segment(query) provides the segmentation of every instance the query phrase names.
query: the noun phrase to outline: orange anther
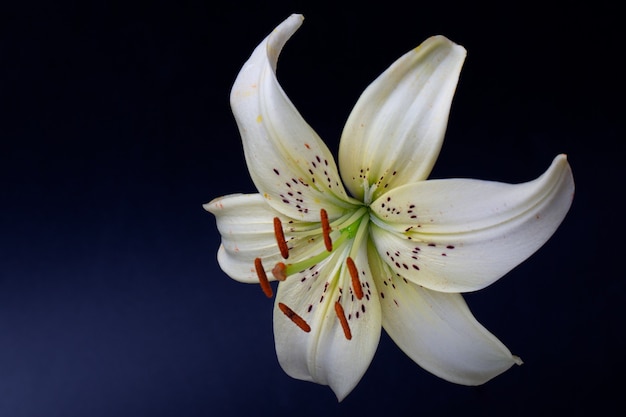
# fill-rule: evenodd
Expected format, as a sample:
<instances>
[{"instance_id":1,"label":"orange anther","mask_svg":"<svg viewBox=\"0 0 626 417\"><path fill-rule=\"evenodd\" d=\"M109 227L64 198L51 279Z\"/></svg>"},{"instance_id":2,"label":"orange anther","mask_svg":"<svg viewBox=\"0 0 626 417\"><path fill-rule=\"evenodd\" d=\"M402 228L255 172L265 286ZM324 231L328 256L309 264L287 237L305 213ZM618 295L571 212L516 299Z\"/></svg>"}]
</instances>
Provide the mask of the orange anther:
<instances>
[{"instance_id":1,"label":"orange anther","mask_svg":"<svg viewBox=\"0 0 626 417\"><path fill-rule=\"evenodd\" d=\"M350 328L347 320L345 314L344 310L340 302L338 301L336 302L335 303L335 311L337 315L345 336L347 340L351 340L352 337Z\"/></svg>"},{"instance_id":2,"label":"orange anther","mask_svg":"<svg viewBox=\"0 0 626 417\"><path fill-rule=\"evenodd\" d=\"M281 221L278 217L273 218L274 227L274 231L277 243L282 257L286 260L289 256L289 252L288 247L286 243L284 234Z\"/></svg>"},{"instance_id":3,"label":"orange anther","mask_svg":"<svg viewBox=\"0 0 626 417\"><path fill-rule=\"evenodd\" d=\"M325 246L327 251L331 252L333 247L331 237L330 238L331 227L329 223L328 216L326 210L322 208L320 211L322 230L324 241Z\"/></svg>"},{"instance_id":4,"label":"orange anther","mask_svg":"<svg viewBox=\"0 0 626 417\"><path fill-rule=\"evenodd\" d=\"M359 279L358 271L354 262L350 256L346 260L347 267L351 277L351 281L354 293L357 299L361 300L363 296L363 293L360 280Z\"/></svg>"},{"instance_id":5,"label":"orange anther","mask_svg":"<svg viewBox=\"0 0 626 417\"><path fill-rule=\"evenodd\" d=\"M301 329L305 332L310 332L311 330L310 326L308 325L306 321L285 304L279 302L278 305L279 309L293 322Z\"/></svg>"},{"instance_id":6,"label":"orange anther","mask_svg":"<svg viewBox=\"0 0 626 417\"><path fill-rule=\"evenodd\" d=\"M273 292L271 286L269 282L260 258L256 258L254 262L256 272L259 279L259 283L263 291L268 298L270 298L273 296Z\"/></svg>"}]
</instances>

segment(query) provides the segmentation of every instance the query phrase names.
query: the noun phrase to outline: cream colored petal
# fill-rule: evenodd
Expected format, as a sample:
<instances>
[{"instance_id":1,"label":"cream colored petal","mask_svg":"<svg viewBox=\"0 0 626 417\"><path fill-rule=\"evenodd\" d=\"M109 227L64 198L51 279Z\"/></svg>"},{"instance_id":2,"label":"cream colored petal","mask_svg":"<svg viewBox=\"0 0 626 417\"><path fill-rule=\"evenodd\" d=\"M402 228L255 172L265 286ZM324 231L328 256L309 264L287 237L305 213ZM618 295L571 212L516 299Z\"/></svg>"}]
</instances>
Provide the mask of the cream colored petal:
<instances>
[{"instance_id":1,"label":"cream colored petal","mask_svg":"<svg viewBox=\"0 0 626 417\"><path fill-rule=\"evenodd\" d=\"M280 214L273 210L259 194L236 194L218 198L204 205L205 209L215 215L218 230L221 235L222 239L218 254L218 262L223 271L232 278L239 281L250 283L258 283L258 277L255 271L254 259L258 257L265 259L265 266L269 271L281 258L274 233L273 218Z\"/></svg>"},{"instance_id":2,"label":"cream colored petal","mask_svg":"<svg viewBox=\"0 0 626 417\"><path fill-rule=\"evenodd\" d=\"M250 174L258 190L274 209L294 219L312 221L319 220L320 207L325 209L331 219L338 217L355 203L346 194L331 153L313 130L303 119L278 83L275 72L278 57L285 43L301 25L303 18L299 15L292 15L277 27L254 51L239 73L231 92L231 105L242 139L245 156Z\"/></svg>"},{"instance_id":3,"label":"cream colored petal","mask_svg":"<svg viewBox=\"0 0 626 417\"><path fill-rule=\"evenodd\" d=\"M436 292L416 285L396 274L383 262L372 262L372 271L375 275L379 290L383 316L383 328L403 351L419 365L428 371L450 382L467 385L476 385L481 384L507 370L515 363L522 364L521 360L515 356L492 334L477 322L460 294Z\"/></svg>"},{"instance_id":4,"label":"cream colored petal","mask_svg":"<svg viewBox=\"0 0 626 417\"><path fill-rule=\"evenodd\" d=\"M368 87L359 99L347 122L342 135L339 153L339 161L342 177L351 194L360 199L369 200L368 190L373 186L371 201L375 199L384 192L404 184L426 179L430 172L439 154L447 124L449 111L461 68L466 54L465 49L442 36L436 36L428 39L415 49L400 58Z\"/></svg>"},{"instance_id":5,"label":"cream colored petal","mask_svg":"<svg viewBox=\"0 0 626 417\"><path fill-rule=\"evenodd\" d=\"M360 301L355 295L345 261L349 250L349 244L334 253L331 258L314 268L288 278L279 284L274 315L274 327L276 350L280 364L287 374L295 378L330 386L340 401L353 390L367 369L373 357L379 341L381 326L380 304L367 261L367 255L364 244L354 258L359 275L363 295ZM279 302L287 305L311 327L309 332L304 331L280 309ZM341 304L352 339L348 339L335 309L337 300Z\"/></svg>"},{"instance_id":6,"label":"cream colored petal","mask_svg":"<svg viewBox=\"0 0 626 417\"><path fill-rule=\"evenodd\" d=\"M423 181L397 188L385 194L372 204L373 220L377 226L372 227L372 237L381 256L395 272L424 287L444 292L462 292L476 290L491 284L534 253L551 237L566 215L573 199L574 183L570 167L565 156L560 154L543 175L532 181L516 185L485 181L460 179Z\"/></svg>"},{"instance_id":7,"label":"cream colored petal","mask_svg":"<svg viewBox=\"0 0 626 417\"><path fill-rule=\"evenodd\" d=\"M274 280L271 270L277 262L286 261L281 255L276 239L274 228L274 217L281 219L291 260L306 257L316 248L308 242L312 239L322 241L320 224L298 222L288 218L274 210L260 194L234 194L218 198L204 205L205 209L215 215L218 230L221 235L222 241L218 253L218 262L223 271L235 280L250 283L258 283L258 278L254 264L255 258L261 258L269 279Z\"/></svg>"}]
</instances>

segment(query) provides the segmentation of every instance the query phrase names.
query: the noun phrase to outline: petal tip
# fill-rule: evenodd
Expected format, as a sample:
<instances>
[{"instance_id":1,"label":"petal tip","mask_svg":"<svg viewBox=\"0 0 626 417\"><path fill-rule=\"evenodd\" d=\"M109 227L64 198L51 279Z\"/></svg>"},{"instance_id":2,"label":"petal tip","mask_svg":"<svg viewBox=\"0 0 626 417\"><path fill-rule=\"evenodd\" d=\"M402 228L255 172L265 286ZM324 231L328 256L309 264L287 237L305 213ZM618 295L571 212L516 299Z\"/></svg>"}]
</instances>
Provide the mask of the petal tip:
<instances>
[{"instance_id":1,"label":"petal tip","mask_svg":"<svg viewBox=\"0 0 626 417\"><path fill-rule=\"evenodd\" d=\"M289 16L289 19L298 20L301 22L305 21L304 20L304 16L302 14L296 13L294 13Z\"/></svg>"},{"instance_id":2,"label":"petal tip","mask_svg":"<svg viewBox=\"0 0 626 417\"><path fill-rule=\"evenodd\" d=\"M553 161L548 171L553 171L566 172L570 179L572 187L574 186L573 179L573 175L571 171L571 168L568 161L567 154L563 153L556 156Z\"/></svg>"},{"instance_id":3,"label":"petal tip","mask_svg":"<svg viewBox=\"0 0 626 417\"><path fill-rule=\"evenodd\" d=\"M284 34L286 37L280 37L279 43L284 44L289 37L300 27L304 20L304 16L302 14L298 14L294 13L287 18L274 29L273 34Z\"/></svg>"},{"instance_id":4,"label":"petal tip","mask_svg":"<svg viewBox=\"0 0 626 417\"><path fill-rule=\"evenodd\" d=\"M202 205L205 210L210 213L215 214L220 210L224 210L224 203L227 199L241 196L245 195L241 193L233 193L233 194L217 197L209 202Z\"/></svg>"},{"instance_id":5,"label":"petal tip","mask_svg":"<svg viewBox=\"0 0 626 417\"><path fill-rule=\"evenodd\" d=\"M233 110L247 101L251 97L257 98L257 86L259 71L265 64L269 64L274 72L280 52L287 41L298 29L301 25L304 19L303 15L299 14L292 14L278 25L273 30L257 47L242 68L231 90L230 97L230 102Z\"/></svg>"},{"instance_id":6,"label":"petal tip","mask_svg":"<svg viewBox=\"0 0 626 417\"><path fill-rule=\"evenodd\" d=\"M337 402L340 403L349 395L352 390L352 388L348 389L345 388L347 387L338 387L331 385L330 386L337 399Z\"/></svg>"},{"instance_id":7,"label":"petal tip","mask_svg":"<svg viewBox=\"0 0 626 417\"><path fill-rule=\"evenodd\" d=\"M215 214L216 210L224 207L223 206L220 202L220 201L225 197L221 196L223 197L218 197L214 199L209 202L205 203L202 205L203 209L210 213Z\"/></svg>"},{"instance_id":8,"label":"petal tip","mask_svg":"<svg viewBox=\"0 0 626 417\"><path fill-rule=\"evenodd\" d=\"M430 43L437 45L445 46L449 48L449 50L464 58L467 54L467 50L462 46L454 42L445 36L443 35L434 35L427 39L423 44Z\"/></svg>"}]
</instances>

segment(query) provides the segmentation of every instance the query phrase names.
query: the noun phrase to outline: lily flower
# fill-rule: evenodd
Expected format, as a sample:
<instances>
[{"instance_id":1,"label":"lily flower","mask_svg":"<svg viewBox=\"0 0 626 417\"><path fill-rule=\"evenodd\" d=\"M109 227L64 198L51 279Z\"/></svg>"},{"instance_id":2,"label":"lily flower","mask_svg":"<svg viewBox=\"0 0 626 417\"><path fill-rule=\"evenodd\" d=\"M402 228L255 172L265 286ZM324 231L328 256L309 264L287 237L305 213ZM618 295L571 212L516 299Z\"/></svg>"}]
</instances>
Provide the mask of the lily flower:
<instances>
[{"instance_id":1,"label":"lily flower","mask_svg":"<svg viewBox=\"0 0 626 417\"><path fill-rule=\"evenodd\" d=\"M427 180L442 145L450 107L466 51L443 36L432 37L397 60L364 91L346 122L339 148L339 169L329 149L300 115L279 84L275 73L279 52L304 19L299 15L291 15L263 40L240 71L231 92L231 105L242 139L246 163L258 193L226 195L203 205L215 217L222 241L218 253L218 264L229 277L245 283L258 283L269 298L273 296L272 280L278 282L273 315L275 346L280 366L291 377L330 386L340 401L352 391L367 370L379 343L382 328L420 367L448 381L468 385L480 385L522 361L475 319L460 293L479 290L493 283L538 250L557 229L570 207L574 191L573 177L565 155L557 155L545 173L530 182L514 184L468 179Z\"/></svg>"}]
</instances>

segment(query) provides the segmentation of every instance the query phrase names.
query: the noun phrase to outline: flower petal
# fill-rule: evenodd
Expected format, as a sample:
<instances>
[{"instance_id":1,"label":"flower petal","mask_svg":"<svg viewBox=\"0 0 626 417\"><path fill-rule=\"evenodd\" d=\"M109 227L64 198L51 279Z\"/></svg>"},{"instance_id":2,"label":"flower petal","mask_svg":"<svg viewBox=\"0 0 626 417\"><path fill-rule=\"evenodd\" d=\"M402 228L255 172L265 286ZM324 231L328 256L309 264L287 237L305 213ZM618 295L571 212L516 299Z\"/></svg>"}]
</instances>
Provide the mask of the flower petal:
<instances>
[{"instance_id":1,"label":"flower petal","mask_svg":"<svg viewBox=\"0 0 626 417\"><path fill-rule=\"evenodd\" d=\"M363 295L359 301L351 286L351 278L345 261L348 254L349 245L345 248L337 249L328 259L314 268L289 277L279 284L274 313L274 330L277 355L281 366L287 374L295 378L331 386L339 401L346 397L358 383L370 364L378 344L381 330L381 320L380 305L368 264L365 244L353 258L358 270ZM280 303L289 307L310 326L310 332L303 331L280 309ZM342 307L351 339L349 339L337 313L335 305L338 300Z\"/></svg>"},{"instance_id":2,"label":"flower petal","mask_svg":"<svg viewBox=\"0 0 626 417\"><path fill-rule=\"evenodd\" d=\"M467 385L476 385L481 384L507 370L515 363L522 364L521 360L515 356L492 334L483 327L474 317L460 294L432 291L412 283L395 274L388 266L382 262L370 262L381 293L380 299L383 315L383 328L403 351L419 365L428 371L450 382ZM377 256L370 253L370 259Z\"/></svg>"},{"instance_id":3,"label":"flower petal","mask_svg":"<svg viewBox=\"0 0 626 417\"><path fill-rule=\"evenodd\" d=\"M279 215L267 203L260 194L235 194L218 198L202 206L208 211L216 216L217 228L223 238L218 253L218 262L223 271L235 280L255 284L258 280L254 265L254 259L258 257L269 259L270 269L280 258L273 227L273 218Z\"/></svg>"},{"instance_id":4,"label":"flower petal","mask_svg":"<svg viewBox=\"0 0 626 417\"><path fill-rule=\"evenodd\" d=\"M368 202L369 188L374 185L372 201L383 192L401 185L426 179L430 172L440 151L447 123L452 99L466 53L465 49L442 36L436 36L428 39L417 48L405 54L371 84L360 97L347 122L342 135L339 152L339 160L342 177L351 194ZM364 191L364 180L367 187Z\"/></svg>"},{"instance_id":5,"label":"flower petal","mask_svg":"<svg viewBox=\"0 0 626 417\"><path fill-rule=\"evenodd\" d=\"M565 155L558 155L545 173L534 181L514 185L495 182L461 179L423 181L394 189L382 196L371 205L373 217L372 237L381 256L393 270L410 280L431 289L447 292L462 292L480 289L494 282L538 250L552 235L564 218L571 204L574 191L573 177Z\"/></svg>"},{"instance_id":6,"label":"flower petal","mask_svg":"<svg viewBox=\"0 0 626 417\"><path fill-rule=\"evenodd\" d=\"M308 252L317 249L314 245L307 244L309 240L322 241L322 233L320 225L294 221L275 211L260 194L235 194L218 198L204 205L205 209L216 216L217 227L222 237L222 243L218 252L218 262L223 271L233 279L248 283L258 283L258 278L254 265L255 258L261 258L265 267L269 280L275 280L270 271L276 263L284 260L281 255L276 239L273 220L276 216L282 221L290 258L302 258L310 256Z\"/></svg>"},{"instance_id":7,"label":"flower petal","mask_svg":"<svg viewBox=\"0 0 626 417\"><path fill-rule=\"evenodd\" d=\"M279 54L286 42L302 23L302 15L292 15L274 30L255 50L238 75L231 92L231 106L242 137L244 152L250 174L258 190L274 209L295 219L318 220L320 208L325 208L330 218L337 218L356 202L351 203L341 182L332 154L314 131L302 118L284 92L276 79L275 70Z\"/></svg>"}]
</instances>

